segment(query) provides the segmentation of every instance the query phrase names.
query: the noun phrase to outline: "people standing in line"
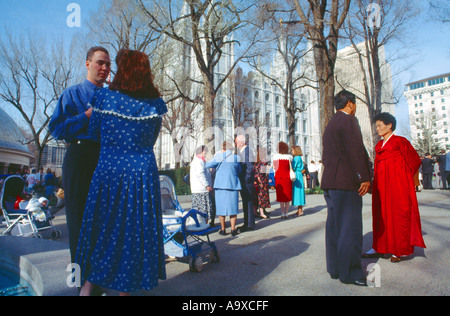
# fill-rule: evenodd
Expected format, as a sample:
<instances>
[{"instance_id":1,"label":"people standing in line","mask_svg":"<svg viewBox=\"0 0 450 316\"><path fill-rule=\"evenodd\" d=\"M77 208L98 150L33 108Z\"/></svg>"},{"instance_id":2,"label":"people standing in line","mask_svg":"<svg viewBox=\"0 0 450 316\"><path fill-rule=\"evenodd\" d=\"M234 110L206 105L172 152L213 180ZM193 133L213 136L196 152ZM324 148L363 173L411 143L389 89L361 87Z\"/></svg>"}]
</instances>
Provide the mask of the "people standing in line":
<instances>
[{"instance_id":1,"label":"people standing in line","mask_svg":"<svg viewBox=\"0 0 450 316\"><path fill-rule=\"evenodd\" d=\"M313 189L317 186L318 180L318 165L317 167L314 161L311 161L311 163L309 166L310 181L311 185L311 189Z\"/></svg>"},{"instance_id":2,"label":"people standing in line","mask_svg":"<svg viewBox=\"0 0 450 316\"><path fill-rule=\"evenodd\" d=\"M439 165L439 171L440 175L439 176L441 180L441 189L447 190L446 189L448 188L447 181L446 161L446 157L445 150L441 150L441 154L437 156L437 161Z\"/></svg>"},{"instance_id":3,"label":"people standing in line","mask_svg":"<svg viewBox=\"0 0 450 316\"><path fill-rule=\"evenodd\" d=\"M243 226L239 227L239 232L242 232L254 230L255 226L255 215L256 207L253 203L255 199L254 174L254 170L253 166L256 159L255 153L253 151L246 143L244 135L238 135L235 140L235 144L237 149L237 153L240 158L241 166L240 179L242 188L241 191L241 197L243 206L244 222Z\"/></svg>"},{"instance_id":4,"label":"people standing in line","mask_svg":"<svg viewBox=\"0 0 450 316\"><path fill-rule=\"evenodd\" d=\"M163 115L168 112L157 88L154 84L149 59L145 53L133 50L121 49L116 58L117 72L108 89L102 89L96 93L92 102L93 109L90 126L90 135L101 144L100 157L91 181L75 262L80 266L83 286L79 295L88 296L94 284L102 287L119 291L121 296L125 296L136 290L150 290L158 285L158 280L166 278L160 186L157 164L153 150L161 129Z\"/></svg>"},{"instance_id":5,"label":"people standing in line","mask_svg":"<svg viewBox=\"0 0 450 316\"><path fill-rule=\"evenodd\" d=\"M88 105L97 90L101 88L106 81L111 69L111 63L108 51L102 47L93 47L88 50L86 58L87 79L83 83L67 88L61 95L49 124L49 130L56 140L63 140L69 145L63 161L62 172L62 181L65 194L65 203L71 261L74 262L87 197L92 176L97 164L100 150L100 146L89 133L89 124L93 108Z\"/></svg>"},{"instance_id":6,"label":"people standing in line","mask_svg":"<svg viewBox=\"0 0 450 316\"><path fill-rule=\"evenodd\" d=\"M383 138L375 147L376 152L372 196L373 228L373 248L362 255L363 259L382 256L392 253L391 262L399 262L405 257L413 254L415 246L425 248L425 244L422 235L420 218L415 188L414 176L419 168L421 161L418 154L407 139L393 134L396 128L396 122L395 117L388 113L381 113L374 118L379 136Z\"/></svg>"},{"instance_id":7,"label":"people standing in line","mask_svg":"<svg viewBox=\"0 0 450 316\"><path fill-rule=\"evenodd\" d=\"M221 227L218 234L226 235L226 226L225 222L226 216L230 217L231 232L232 236L236 236L239 233L236 227L237 217L239 210L239 193L242 189L241 182L239 178L241 168L240 157L234 154L234 147L232 143L228 142L224 142L223 145L222 152L217 153L212 160L206 163L205 168L215 168L215 178L213 187L215 192L216 214L219 218Z\"/></svg>"},{"instance_id":8,"label":"people standing in line","mask_svg":"<svg viewBox=\"0 0 450 316\"><path fill-rule=\"evenodd\" d=\"M267 156L267 152L266 148L260 147L257 151L257 157L256 162L254 165L254 172L255 196L256 194L255 203L256 207L258 211L257 215L261 218L266 219L270 217L266 210L271 207L269 192L269 161Z\"/></svg>"},{"instance_id":9,"label":"people standing in line","mask_svg":"<svg viewBox=\"0 0 450 316\"><path fill-rule=\"evenodd\" d=\"M370 190L370 172L369 158L363 143L362 135L358 121L355 116L356 110L356 98L354 94L343 89L335 97L335 106L337 110L326 127L323 137L323 154L324 172L322 178L322 187L328 210L326 225L326 253L327 271L333 280L338 278L341 282L361 286L367 286L361 262L362 243L363 239L362 230L362 197Z\"/></svg>"},{"instance_id":10,"label":"people standing in line","mask_svg":"<svg viewBox=\"0 0 450 316\"><path fill-rule=\"evenodd\" d=\"M293 159L291 164L292 168L296 175L296 179L292 183L293 188L292 189L292 205L297 206L297 211L296 216L303 216L303 207L306 203L305 194L305 187L303 179L303 175L305 171L304 166L302 159L302 149L298 146L293 146L292 151Z\"/></svg>"},{"instance_id":11,"label":"people standing in line","mask_svg":"<svg viewBox=\"0 0 450 316\"><path fill-rule=\"evenodd\" d=\"M292 156L287 153L289 153L289 149L288 145L284 142L279 142L278 147L278 152L273 158L273 164L275 172L276 194L276 201L280 203L281 213L281 219L286 219L287 218L290 206L290 202L292 201L292 181L290 175Z\"/></svg>"},{"instance_id":12,"label":"people standing in line","mask_svg":"<svg viewBox=\"0 0 450 316\"><path fill-rule=\"evenodd\" d=\"M432 159L431 158L431 154L426 152L425 156L422 161L422 168L423 184L423 188L432 190L433 189L432 182L432 178L434 170L434 163Z\"/></svg>"},{"instance_id":13,"label":"people standing in line","mask_svg":"<svg viewBox=\"0 0 450 316\"><path fill-rule=\"evenodd\" d=\"M205 168L206 160L207 148L204 144L196 149L196 154L193 159L190 165L190 187L192 195L192 209L195 209L207 215L209 220L213 220L212 207L212 201L210 197L210 191L212 191L211 176L208 168Z\"/></svg>"}]
</instances>

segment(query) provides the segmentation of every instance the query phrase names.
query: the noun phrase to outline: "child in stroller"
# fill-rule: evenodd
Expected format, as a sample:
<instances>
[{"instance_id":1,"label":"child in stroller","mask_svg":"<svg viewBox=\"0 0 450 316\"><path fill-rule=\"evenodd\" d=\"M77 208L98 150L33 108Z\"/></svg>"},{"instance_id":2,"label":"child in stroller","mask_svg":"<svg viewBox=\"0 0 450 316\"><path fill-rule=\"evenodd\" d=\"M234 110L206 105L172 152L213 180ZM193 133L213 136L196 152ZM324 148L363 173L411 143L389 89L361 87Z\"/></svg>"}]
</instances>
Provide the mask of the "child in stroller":
<instances>
[{"instance_id":1,"label":"child in stroller","mask_svg":"<svg viewBox=\"0 0 450 316\"><path fill-rule=\"evenodd\" d=\"M7 228L1 235L7 235L22 236L26 237L31 236L41 238L40 232L45 230L52 229L51 239L59 239L62 233L54 227L51 222L52 216L45 213L48 209L48 200L44 198L40 201L36 198L26 201L23 199L23 195L25 185L24 180L19 176L13 175L8 177L4 180L1 192L1 207L3 212L3 216L6 222ZM19 203L16 203L18 195L19 197ZM15 204L18 204L19 208L17 210Z\"/></svg>"}]
</instances>

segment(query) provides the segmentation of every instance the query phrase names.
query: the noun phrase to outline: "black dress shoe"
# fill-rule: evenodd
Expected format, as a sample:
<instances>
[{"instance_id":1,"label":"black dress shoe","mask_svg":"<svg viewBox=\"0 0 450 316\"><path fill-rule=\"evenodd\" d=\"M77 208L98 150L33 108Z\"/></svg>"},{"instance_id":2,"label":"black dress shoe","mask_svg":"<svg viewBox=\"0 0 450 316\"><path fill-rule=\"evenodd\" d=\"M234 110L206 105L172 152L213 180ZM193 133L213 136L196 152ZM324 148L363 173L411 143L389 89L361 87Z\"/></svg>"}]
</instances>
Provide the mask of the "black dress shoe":
<instances>
[{"instance_id":1,"label":"black dress shoe","mask_svg":"<svg viewBox=\"0 0 450 316\"><path fill-rule=\"evenodd\" d=\"M249 227L244 226L240 228L238 228L238 232L241 233L249 231L253 231L254 229L255 228L251 228Z\"/></svg>"},{"instance_id":2,"label":"black dress shoe","mask_svg":"<svg viewBox=\"0 0 450 316\"><path fill-rule=\"evenodd\" d=\"M223 236L226 236L226 231L224 230L219 230L219 234Z\"/></svg>"},{"instance_id":3,"label":"black dress shoe","mask_svg":"<svg viewBox=\"0 0 450 316\"><path fill-rule=\"evenodd\" d=\"M363 279L355 280L353 283L354 285L359 286L368 286L367 283L366 279L362 278Z\"/></svg>"},{"instance_id":4,"label":"black dress shoe","mask_svg":"<svg viewBox=\"0 0 450 316\"><path fill-rule=\"evenodd\" d=\"M362 253L360 257L364 259L375 258L380 258L384 257L384 254L378 253Z\"/></svg>"},{"instance_id":5,"label":"black dress shoe","mask_svg":"<svg viewBox=\"0 0 450 316\"><path fill-rule=\"evenodd\" d=\"M238 235L239 233L237 229L233 230L231 230L231 235L234 236Z\"/></svg>"}]
</instances>

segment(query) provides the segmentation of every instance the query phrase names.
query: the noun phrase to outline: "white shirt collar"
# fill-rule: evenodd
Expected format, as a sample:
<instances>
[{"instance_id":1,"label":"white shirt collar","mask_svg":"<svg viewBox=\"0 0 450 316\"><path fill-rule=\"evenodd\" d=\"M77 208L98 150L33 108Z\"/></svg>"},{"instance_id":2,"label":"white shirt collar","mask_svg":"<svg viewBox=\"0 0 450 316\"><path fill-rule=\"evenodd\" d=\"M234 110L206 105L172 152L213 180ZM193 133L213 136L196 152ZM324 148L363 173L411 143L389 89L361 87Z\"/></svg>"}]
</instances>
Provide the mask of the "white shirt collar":
<instances>
[{"instance_id":1,"label":"white shirt collar","mask_svg":"<svg viewBox=\"0 0 450 316\"><path fill-rule=\"evenodd\" d=\"M390 139L394 134L393 132L386 140L383 140L383 142L382 149L384 146Z\"/></svg>"}]
</instances>

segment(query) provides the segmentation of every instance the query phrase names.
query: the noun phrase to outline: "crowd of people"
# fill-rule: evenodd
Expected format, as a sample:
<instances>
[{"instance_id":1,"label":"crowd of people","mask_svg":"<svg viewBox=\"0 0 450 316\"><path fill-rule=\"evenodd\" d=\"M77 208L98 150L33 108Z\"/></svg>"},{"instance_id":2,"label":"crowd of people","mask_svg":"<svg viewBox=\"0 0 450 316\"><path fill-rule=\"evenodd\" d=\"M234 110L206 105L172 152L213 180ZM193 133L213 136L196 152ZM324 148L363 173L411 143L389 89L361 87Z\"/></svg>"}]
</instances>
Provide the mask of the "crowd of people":
<instances>
[{"instance_id":1,"label":"crowd of people","mask_svg":"<svg viewBox=\"0 0 450 316\"><path fill-rule=\"evenodd\" d=\"M421 191L422 188L426 190L441 189L446 190L450 190L450 150L448 150L446 154L445 150L441 150L439 154L434 157L428 152L421 158L422 163L416 178L417 187L417 191ZM433 178L435 179L434 184L433 183Z\"/></svg>"},{"instance_id":2,"label":"crowd of people","mask_svg":"<svg viewBox=\"0 0 450 316\"><path fill-rule=\"evenodd\" d=\"M267 153L267 149L261 147L254 151L246 144L244 135L238 135L233 143L224 141L222 151L215 154L213 158L207 162L207 147L203 145L197 148L196 154L191 163L189 177L192 196L192 208L200 211L207 215L213 227L215 222L215 216L219 217L221 227L219 234L226 235L225 217L229 215L232 236L245 231L254 230L256 218L268 219L270 215L267 209L271 208L269 176L270 172L274 172L275 182L272 186L276 191L276 201L280 203L281 209L281 218L286 219L291 205L297 206L296 216L303 216L303 207L306 203L304 178L305 168L301 157L303 152L299 146L293 146L290 155L288 145L282 141L278 145L278 153L271 160ZM241 227L236 228L236 221L239 210L239 193L242 199L244 223Z\"/></svg>"},{"instance_id":3,"label":"crowd of people","mask_svg":"<svg viewBox=\"0 0 450 316\"><path fill-rule=\"evenodd\" d=\"M81 269L81 284L80 295L88 295L102 287L117 290L122 296L141 289L149 290L157 286L158 280L166 278L159 177L153 149L162 125L162 116L168 111L154 83L148 56L142 52L125 49L119 51L116 57L117 71L108 88L103 88L111 69L109 52L104 47L92 47L86 55L87 78L83 83L66 89L59 100L49 126L53 136L70 144L63 163L63 181L71 258ZM309 167L310 187L321 186L328 209L326 225L325 249L328 272L333 279L356 285L367 285L361 265L361 258L391 255L391 262L398 262L413 252L415 247L425 247L422 235L414 178L422 162L416 152L405 138L393 135L396 125L395 117L385 112L375 118L378 133L383 139L376 147L376 157L373 173L356 116L356 96L344 90L335 96L336 112L328 124L323 136L323 167L312 162ZM282 218L286 218L292 204L297 207L295 215L304 215L306 166L302 160L301 147L279 142L276 155L268 157L267 148L258 148L254 153L246 143L244 135L238 135L234 142L224 142L221 150L208 160L207 146L199 146L191 163L190 180L192 195L192 207L208 215L211 223L218 217L220 222L219 234L226 235L226 217L230 220L231 236L255 229L255 217L268 218L271 202L268 194L270 167L274 170L274 187ZM373 204L373 249L362 253L362 197L371 191ZM236 227L240 195L244 221L242 227Z\"/></svg>"},{"instance_id":4,"label":"crowd of people","mask_svg":"<svg viewBox=\"0 0 450 316\"><path fill-rule=\"evenodd\" d=\"M22 170L18 170L15 174L22 177L25 182L25 193L32 194L38 192L44 196L48 199L54 196L58 185L58 179L54 172L49 167L44 173L44 168L40 167L38 172L36 169L23 168Z\"/></svg>"}]
</instances>

